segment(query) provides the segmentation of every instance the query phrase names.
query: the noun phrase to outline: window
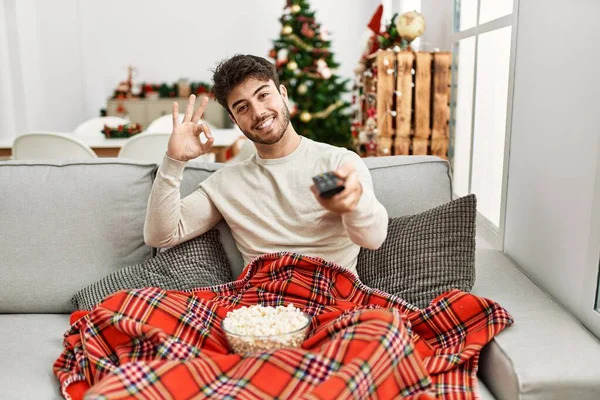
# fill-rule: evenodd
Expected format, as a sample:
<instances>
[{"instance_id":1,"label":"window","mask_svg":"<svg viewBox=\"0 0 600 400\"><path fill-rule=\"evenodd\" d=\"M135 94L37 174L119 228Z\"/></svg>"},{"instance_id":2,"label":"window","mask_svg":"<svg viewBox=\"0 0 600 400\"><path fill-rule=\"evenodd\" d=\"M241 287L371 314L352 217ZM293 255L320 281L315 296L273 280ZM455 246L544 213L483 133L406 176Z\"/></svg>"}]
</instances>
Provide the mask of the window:
<instances>
[{"instance_id":1,"label":"window","mask_svg":"<svg viewBox=\"0 0 600 400\"><path fill-rule=\"evenodd\" d=\"M484 239L500 250L503 245L504 215L505 205L507 152L510 129L512 94L512 79L514 67L514 38L516 27L515 1L511 0L454 0L454 31L452 39L454 54L453 77L453 90L451 134L452 149L450 153L454 180L454 196L459 197L474 192L478 199L478 231Z\"/></svg>"}]
</instances>

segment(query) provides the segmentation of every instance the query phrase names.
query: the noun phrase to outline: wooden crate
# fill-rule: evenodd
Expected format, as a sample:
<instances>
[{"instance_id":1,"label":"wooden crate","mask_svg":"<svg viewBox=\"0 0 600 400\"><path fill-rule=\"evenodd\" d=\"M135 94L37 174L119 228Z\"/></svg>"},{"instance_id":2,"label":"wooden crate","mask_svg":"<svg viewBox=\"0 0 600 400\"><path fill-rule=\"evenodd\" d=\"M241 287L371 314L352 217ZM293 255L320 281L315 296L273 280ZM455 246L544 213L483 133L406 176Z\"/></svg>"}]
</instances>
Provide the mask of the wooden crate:
<instances>
[{"instance_id":1,"label":"wooden crate","mask_svg":"<svg viewBox=\"0 0 600 400\"><path fill-rule=\"evenodd\" d=\"M370 58L368 68L376 73L364 75L363 84L367 92L377 90L370 95L376 97L377 140L377 155L435 155L447 160L449 134L451 69L452 57L451 52L421 52L384 50L376 53ZM363 111L361 124L365 123L366 117Z\"/></svg>"}]
</instances>

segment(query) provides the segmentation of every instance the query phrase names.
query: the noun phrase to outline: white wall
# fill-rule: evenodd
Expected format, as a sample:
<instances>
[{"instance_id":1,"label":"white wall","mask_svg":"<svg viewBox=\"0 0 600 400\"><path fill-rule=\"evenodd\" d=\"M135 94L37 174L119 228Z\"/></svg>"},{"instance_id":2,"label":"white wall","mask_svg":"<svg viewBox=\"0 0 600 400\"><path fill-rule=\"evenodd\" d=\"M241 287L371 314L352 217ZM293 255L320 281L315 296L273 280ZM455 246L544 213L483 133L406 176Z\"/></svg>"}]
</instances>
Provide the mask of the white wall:
<instances>
[{"instance_id":1,"label":"white wall","mask_svg":"<svg viewBox=\"0 0 600 400\"><path fill-rule=\"evenodd\" d=\"M52 0L3 0L0 4L0 123L0 139L9 138L31 130L52 130L69 131L82 121L97 115L118 83L126 78L128 64L137 67L141 79L160 82L173 82L180 78L211 81L211 71L217 61L237 53L248 53L266 56L280 29L279 19L285 0L222 0L218 1L180 0ZM340 74L349 79L363 49L357 45L379 0L345 0L343 8L336 0L313 0L311 4L316 11L317 20L331 31L336 60L341 63Z\"/></svg>"},{"instance_id":2,"label":"white wall","mask_svg":"<svg viewBox=\"0 0 600 400\"><path fill-rule=\"evenodd\" d=\"M590 240L590 232L600 221L592 219L593 211L595 173L600 173L599 154L600 127L598 123L600 108L600 76L598 72L600 32L597 19L600 14L600 2L591 0L572 2L567 7L549 6L547 0L520 1L518 27L516 64L505 234L505 252L534 279L561 303L581 318L581 304L590 310L590 294L582 291L589 278L585 271L594 271L591 286L597 283L598 244Z\"/></svg>"},{"instance_id":3,"label":"white wall","mask_svg":"<svg viewBox=\"0 0 600 400\"><path fill-rule=\"evenodd\" d=\"M436 48L442 51L451 51L451 44L453 13L453 0L421 0L421 12L424 16L426 20L426 29L421 40L420 49L424 51L434 51Z\"/></svg>"}]
</instances>

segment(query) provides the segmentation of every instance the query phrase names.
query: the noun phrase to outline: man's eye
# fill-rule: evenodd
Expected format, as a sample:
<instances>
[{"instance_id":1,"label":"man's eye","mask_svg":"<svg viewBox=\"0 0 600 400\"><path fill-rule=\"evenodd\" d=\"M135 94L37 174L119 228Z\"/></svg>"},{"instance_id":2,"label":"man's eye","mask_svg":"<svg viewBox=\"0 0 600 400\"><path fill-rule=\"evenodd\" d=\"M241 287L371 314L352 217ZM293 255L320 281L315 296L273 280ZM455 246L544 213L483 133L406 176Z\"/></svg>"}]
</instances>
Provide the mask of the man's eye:
<instances>
[{"instance_id":1,"label":"man's eye","mask_svg":"<svg viewBox=\"0 0 600 400\"><path fill-rule=\"evenodd\" d=\"M264 98L268 96L268 93L266 92L262 93L261 93L259 97L260 98L262 98L260 99Z\"/></svg>"},{"instance_id":2,"label":"man's eye","mask_svg":"<svg viewBox=\"0 0 600 400\"><path fill-rule=\"evenodd\" d=\"M240 106L237 111L238 111L238 113L244 112L246 110L247 106L243 105L245 106Z\"/></svg>"}]
</instances>

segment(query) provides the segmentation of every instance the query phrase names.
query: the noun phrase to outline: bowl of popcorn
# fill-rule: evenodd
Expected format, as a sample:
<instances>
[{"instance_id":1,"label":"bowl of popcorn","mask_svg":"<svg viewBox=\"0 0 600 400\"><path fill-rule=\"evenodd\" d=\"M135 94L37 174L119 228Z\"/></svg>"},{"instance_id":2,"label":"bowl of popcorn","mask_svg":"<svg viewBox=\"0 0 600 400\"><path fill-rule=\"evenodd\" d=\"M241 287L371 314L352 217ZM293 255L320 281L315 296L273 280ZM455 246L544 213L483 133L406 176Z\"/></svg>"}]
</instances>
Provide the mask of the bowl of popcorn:
<instances>
[{"instance_id":1,"label":"bowl of popcorn","mask_svg":"<svg viewBox=\"0 0 600 400\"><path fill-rule=\"evenodd\" d=\"M243 356L270 350L284 348L296 348L300 347L305 338L310 326L311 317L289 303L286 307L280 306L275 307L258 305L244 306L228 313L222 322L222 327L231 348L236 353Z\"/></svg>"}]
</instances>

